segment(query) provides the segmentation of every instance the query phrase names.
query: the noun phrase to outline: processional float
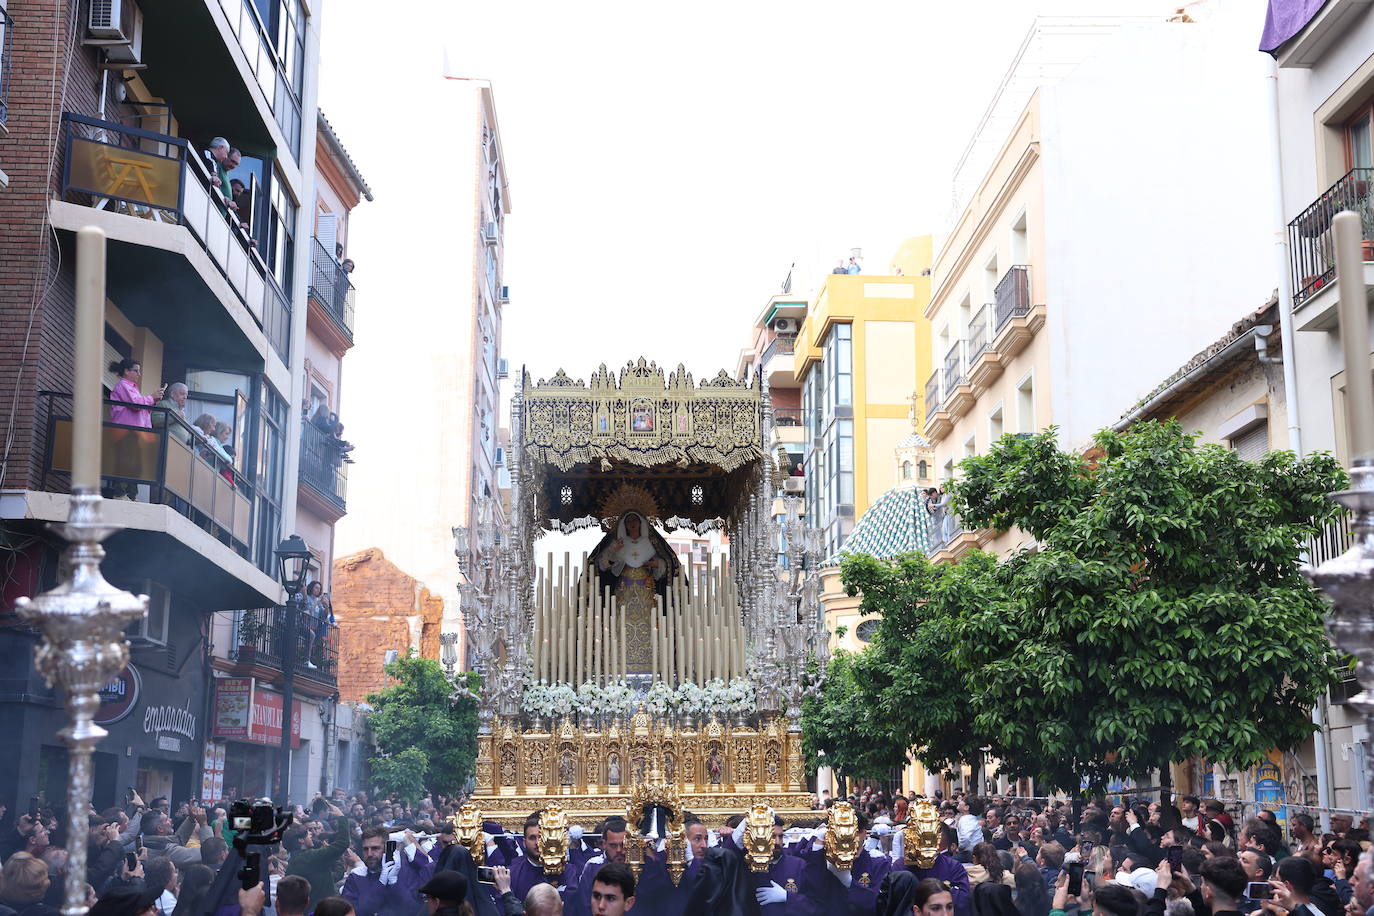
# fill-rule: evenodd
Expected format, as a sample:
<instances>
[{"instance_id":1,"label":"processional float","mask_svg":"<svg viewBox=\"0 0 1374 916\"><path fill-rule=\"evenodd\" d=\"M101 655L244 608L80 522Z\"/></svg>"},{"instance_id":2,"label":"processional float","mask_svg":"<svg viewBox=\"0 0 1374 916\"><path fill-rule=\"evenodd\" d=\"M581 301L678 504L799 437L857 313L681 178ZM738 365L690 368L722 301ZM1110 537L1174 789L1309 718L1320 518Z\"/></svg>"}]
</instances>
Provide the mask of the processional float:
<instances>
[{"instance_id":1,"label":"processional float","mask_svg":"<svg viewBox=\"0 0 1374 916\"><path fill-rule=\"evenodd\" d=\"M625 815L636 834L667 843L670 864L686 810L712 823L760 804L797 816L811 807L804 780L799 723L802 698L824 675L829 643L819 597L820 537L804 524L800 496L783 495L784 468L769 450L773 409L761 375L735 380L724 372L697 382L682 365L670 372L640 358L614 373L603 365L584 382L560 372L536 382L525 372L512 403L511 490L508 516L492 498L480 502L470 527L454 529L462 578L460 597L472 665L480 675L478 756L472 804L486 817L510 821L556 805L558 816L586 827L609 815ZM723 532L729 554L708 562L679 561L657 531ZM600 528L603 542L588 555L556 557L538 549L542 534ZM663 822L645 823L645 810L656 809Z\"/></svg>"}]
</instances>

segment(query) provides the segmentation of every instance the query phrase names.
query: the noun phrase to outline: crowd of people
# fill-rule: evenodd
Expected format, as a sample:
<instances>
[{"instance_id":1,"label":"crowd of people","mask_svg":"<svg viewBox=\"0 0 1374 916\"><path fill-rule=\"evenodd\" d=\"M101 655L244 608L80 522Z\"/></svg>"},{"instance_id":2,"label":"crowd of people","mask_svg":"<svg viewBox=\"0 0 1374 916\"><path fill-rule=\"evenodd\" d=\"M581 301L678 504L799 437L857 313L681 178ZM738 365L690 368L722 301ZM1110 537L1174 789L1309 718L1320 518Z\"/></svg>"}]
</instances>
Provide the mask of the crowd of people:
<instances>
[{"instance_id":1,"label":"crowd of people","mask_svg":"<svg viewBox=\"0 0 1374 916\"><path fill-rule=\"evenodd\" d=\"M563 871L550 878L540 857L540 811L517 825L483 824L481 863L457 841L451 820L462 799L426 798L415 805L338 792L292 811L294 822L263 856L264 886L243 892L239 881L215 882L218 871L239 868L226 806L207 808L130 795L127 805L89 814L85 897L97 916L254 916L265 908L280 916L515 916L652 914L918 916L1206 916L1374 916L1369 825L1337 813L1325 834L1306 813L1294 813L1283 831L1271 810L1237 823L1220 802L1185 795L1172 802L1085 803L964 795L935 800L866 791L846 798L857 812L859 852L848 869L839 869L825 851L826 811L835 801L823 794L814 817L789 824L774 818L772 857L763 873L747 868L744 815L710 826L690 814L685 817L686 866L679 882L670 880L662 844L646 843L643 868L630 868L632 832L623 817L608 817L588 833L572 826ZM0 812L0 916L54 916L60 907L69 843L52 811L42 809L12 818ZM915 859L905 849L907 821L933 809L927 840Z\"/></svg>"}]
</instances>

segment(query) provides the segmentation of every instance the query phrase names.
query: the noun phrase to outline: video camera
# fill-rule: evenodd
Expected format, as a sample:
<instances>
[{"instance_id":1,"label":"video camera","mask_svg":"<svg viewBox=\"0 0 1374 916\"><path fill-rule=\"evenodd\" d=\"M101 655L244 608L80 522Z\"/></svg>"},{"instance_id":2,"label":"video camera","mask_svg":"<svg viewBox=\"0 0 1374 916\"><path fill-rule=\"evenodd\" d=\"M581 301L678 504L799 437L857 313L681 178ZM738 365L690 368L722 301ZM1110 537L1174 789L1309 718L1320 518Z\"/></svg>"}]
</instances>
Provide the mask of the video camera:
<instances>
[{"instance_id":1,"label":"video camera","mask_svg":"<svg viewBox=\"0 0 1374 916\"><path fill-rule=\"evenodd\" d=\"M233 848L245 861L237 876L244 890L249 890L263 882L260 851L248 852L248 846L275 846L279 844L284 833L294 820L290 811L264 803L251 803L246 800L238 800L231 803L228 816L230 829L234 832Z\"/></svg>"},{"instance_id":2,"label":"video camera","mask_svg":"<svg viewBox=\"0 0 1374 916\"><path fill-rule=\"evenodd\" d=\"M271 906L269 876L264 872L262 853L256 848L278 846L286 829L294 822L291 812L265 802L257 803L251 800L241 799L231 803L228 808L228 825L234 834L230 851L206 894L200 910L195 916L215 916L220 907L237 904L238 889L249 890L262 883L268 898L264 905Z\"/></svg>"}]
</instances>

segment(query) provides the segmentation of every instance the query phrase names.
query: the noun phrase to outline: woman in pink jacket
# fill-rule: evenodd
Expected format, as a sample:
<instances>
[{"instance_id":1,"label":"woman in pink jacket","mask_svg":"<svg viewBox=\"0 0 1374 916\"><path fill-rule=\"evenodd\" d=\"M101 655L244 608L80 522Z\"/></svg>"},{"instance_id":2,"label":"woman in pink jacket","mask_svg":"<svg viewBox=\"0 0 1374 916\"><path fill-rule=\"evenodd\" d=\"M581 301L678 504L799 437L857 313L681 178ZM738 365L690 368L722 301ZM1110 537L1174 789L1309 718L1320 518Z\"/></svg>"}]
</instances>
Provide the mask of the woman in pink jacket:
<instances>
[{"instance_id":1,"label":"woman in pink jacket","mask_svg":"<svg viewBox=\"0 0 1374 916\"><path fill-rule=\"evenodd\" d=\"M110 423L152 429L150 407L163 397L165 389L159 388L151 397L140 394L141 363L127 358L111 363L109 368L119 379L111 392ZM150 479L153 473L145 460L145 450L150 447L155 455L157 447L156 436L125 429L113 429L109 432L114 466L113 471L116 476L135 479ZM119 481L110 486L111 496L137 499L138 483Z\"/></svg>"},{"instance_id":2,"label":"woman in pink jacket","mask_svg":"<svg viewBox=\"0 0 1374 916\"><path fill-rule=\"evenodd\" d=\"M151 396L141 395L141 363L127 358L110 363L109 370L120 379L110 393L110 400L116 402L110 408L110 422L118 424L148 428L152 427L150 411L139 407L150 407L163 397L164 389L160 388Z\"/></svg>"}]
</instances>

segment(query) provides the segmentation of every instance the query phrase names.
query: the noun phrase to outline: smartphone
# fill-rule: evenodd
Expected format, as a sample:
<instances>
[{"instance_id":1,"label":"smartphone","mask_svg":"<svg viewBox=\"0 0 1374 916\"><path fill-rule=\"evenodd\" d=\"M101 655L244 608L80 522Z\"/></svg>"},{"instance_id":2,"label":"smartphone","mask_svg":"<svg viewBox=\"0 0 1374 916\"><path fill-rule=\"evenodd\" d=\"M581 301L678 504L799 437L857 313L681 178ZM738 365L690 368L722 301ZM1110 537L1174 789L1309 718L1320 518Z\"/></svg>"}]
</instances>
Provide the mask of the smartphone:
<instances>
[{"instance_id":1,"label":"smartphone","mask_svg":"<svg viewBox=\"0 0 1374 916\"><path fill-rule=\"evenodd\" d=\"M126 853L125 858L126 867L131 872L135 870L138 866L138 858L136 853Z\"/></svg>"},{"instance_id":2,"label":"smartphone","mask_svg":"<svg viewBox=\"0 0 1374 916\"><path fill-rule=\"evenodd\" d=\"M1085 840L1080 844L1081 854L1080 852L1081 858L1085 863L1089 861L1093 852L1094 846L1094 842Z\"/></svg>"},{"instance_id":3,"label":"smartphone","mask_svg":"<svg viewBox=\"0 0 1374 916\"><path fill-rule=\"evenodd\" d=\"M479 883L490 884L494 885L495 881L494 868L489 866L478 866L477 873Z\"/></svg>"},{"instance_id":4,"label":"smartphone","mask_svg":"<svg viewBox=\"0 0 1374 916\"><path fill-rule=\"evenodd\" d=\"M31 820L35 821L38 819L40 806L40 796L34 796L30 798L29 804L28 815Z\"/></svg>"},{"instance_id":5,"label":"smartphone","mask_svg":"<svg viewBox=\"0 0 1374 916\"><path fill-rule=\"evenodd\" d=\"M1166 849L1167 860L1171 869L1177 870L1182 867L1182 863L1184 848L1181 846L1173 846Z\"/></svg>"},{"instance_id":6,"label":"smartphone","mask_svg":"<svg viewBox=\"0 0 1374 916\"><path fill-rule=\"evenodd\" d=\"M1247 884L1246 896L1253 900L1265 900L1271 898L1272 889L1268 882L1251 882Z\"/></svg>"},{"instance_id":7,"label":"smartphone","mask_svg":"<svg viewBox=\"0 0 1374 916\"><path fill-rule=\"evenodd\" d=\"M1069 893L1075 896L1082 896L1082 891L1083 878L1085 871L1084 862L1072 862L1064 865L1068 872L1068 889Z\"/></svg>"},{"instance_id":8,"label":"smartphone","mask_svg":"<svg viewBox=\"0 0 1374 916\"><path fill-rule=\"evenodd\" d=\"M135 850L144 849L144 837L141 833L136 835L135 846Z\"/></svg>"},{"instance_id":9,"label":"smartphone","mask_svg":"<svg viewBox=\"0 0 1374 916\"><path fill-rule=\"evenodd\" d=\"M391 840L387 840L385 847L385 858L394 861L398 845L397 841Z\"/></svg>"}]
</instances>

